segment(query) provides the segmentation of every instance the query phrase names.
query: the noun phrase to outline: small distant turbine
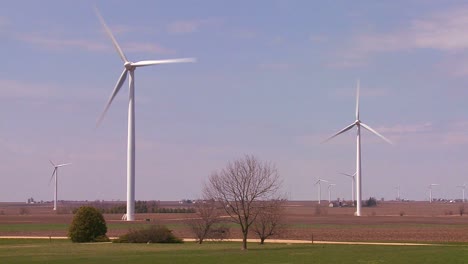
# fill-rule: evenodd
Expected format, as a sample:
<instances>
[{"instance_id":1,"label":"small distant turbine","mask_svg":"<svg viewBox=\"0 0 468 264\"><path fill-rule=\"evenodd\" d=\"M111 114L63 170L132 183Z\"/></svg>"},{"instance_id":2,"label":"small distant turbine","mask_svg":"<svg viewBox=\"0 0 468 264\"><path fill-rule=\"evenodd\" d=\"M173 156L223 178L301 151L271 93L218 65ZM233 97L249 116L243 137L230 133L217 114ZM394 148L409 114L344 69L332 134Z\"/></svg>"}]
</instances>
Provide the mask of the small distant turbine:
<instances>
[{"instance_id":1,"label":"small distant turbine","mask_svg":"<svg viewBox=\"0 0 468 264\"><path fill-rule=\"evenodd\" d=\"M329 203L331 203L331 188L334 186L336 186L336 184L330 183L328 185L328 189Z\"/></svg>"},{"instance_id":2,"label":"small distant turbine","mask_svg":"<svg viewBox=\"0 0 468 264\"><path fill-rule=\"evenodd\" d=\"M428 187L429 191L429 195L430 203L432 203L432 187L434 186L438 186L441 184L430 184Z\"/></svg>"},{"instance_id":3,"label":"small distant turbine","mask_svg":"<svg viewBox=\"0 0 468 264\"><path fill-rule=\"evenodd\" d=\"M465 195L466 183L462 184L464 185L458 186L457 187L462 189L462 201L464 204L465 200Z\"/></svg>"},{"instance_id":4,"label":"small distant turbine","mask_svg":"<svg viewBox=\"0 0 468 264\"><path fill-rule=\"evenodd\" d=\"M355 179L356 173L352 174L352 175L344 173L339 173L341 174L351 178L352 182L352 194L351 199L353 203L353 207L354 206L355 200L354 189L355 183Z\"/></svg>"},{"instance_id":5,"label":"small distant turbine","mask_svg":"<svg viewBox=\"0 0 468 264\"><path fill-rule=\"evenodd\" d=\"M356 120L352 123L338 132L331 136L322 142L326 142L347 131L355 127L357 128L356 149L357 147L356 154L356 193L357 197L356 216L361 216L362 199L362 195L361 162L361 127L371 132L390 144L394 144L393 143L375 130L361 121L359 117L359 97L360 83L358 79L357 86L356 113Z\"/></svg>"},{"instance_id":6,"label":"small distant turbine","mask_svg":"<svg viewBox=\"0 0 468 264\"><path fill-rule=\"evenodd\" d=\"M53 180L51 179L55 179L55 183L54 198L54 206L53 210L57 210L57 201L58 195L57 197L58 189L58 168L61 167L72 164L70 163L68 163L56 165L50 160L49 160L52 165L54 168L52 175L50 179L49 183Z\"/></svg>"},{"instance_id":7,"label":"small distant turbine","mask_svg":"<svg viewBox=\"0 0 468 264\"><path fill-rule=\"evenodd\" d=\"M319 189L318 196L318 204L322 203L321 202L321 182L325 182L328 183L328 181L327 180L319 179L318 180L315 184L316 186L317 184Z\"/></svg>"},{"instance_id":8,"label":"small distant turbine","mask_svg":"<svg viewBox=\"0 0 468 264\"><path fill-rule=\"evenodd\" d=\"M393 187L397 190L397 200L400 201L401 200L400 197L400 186L395 186L397 187Z\"/></svg>"}]
</instances>

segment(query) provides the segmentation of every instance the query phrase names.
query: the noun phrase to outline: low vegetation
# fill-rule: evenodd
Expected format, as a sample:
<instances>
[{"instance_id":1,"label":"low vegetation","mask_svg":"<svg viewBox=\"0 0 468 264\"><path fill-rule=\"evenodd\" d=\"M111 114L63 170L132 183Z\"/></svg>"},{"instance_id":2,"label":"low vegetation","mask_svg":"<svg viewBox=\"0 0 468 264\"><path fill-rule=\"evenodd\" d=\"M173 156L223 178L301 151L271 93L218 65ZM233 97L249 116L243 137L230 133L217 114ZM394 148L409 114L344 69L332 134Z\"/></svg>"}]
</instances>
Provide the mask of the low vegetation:
<instances>
[{"instance_id":1,"label":"low vegetation","mask_svg":"<svg viewBox=\"0 0 468 264\"><path fill-rule=\"evenodd\" d=\"M268 238L273 237L277 237L285 231L285 219L284 205L286 201L281 199L279 200L264 201L260 202L260 210L256 218L252 227L255 234L260 240L260 244L264 244L264 241Z\"/></svg>"},{"instance_id":2,"label":"low vegetation","mask_svg":"<svg viewBox=\"0 0 468 264\"><path fill-rule=\"evenodd\" d=\"M103 216L96 208L87 206L81 206L77 211L69 228L68 235L73 242L100 242L109 241L106 235L107 231L107 226Z\"/></svg>"},{"instance_id":3,"label":"low vegetation","mask_svg":"<svg viewBox=\"0 0 468 264\"><path fill-rule=\"evenodd\" d=\"M364 204L365 204L365 206L369 207L373 207L377 206L377 201L374 197L370 197Z\"/></svg>"},{"instance_id":4,"label":"low vegetation","mask_svg":"<svg viewBox=\"0 0 468 264\"><path fill-rule=\"evenodd\" d=\"M117 239L112 242L118 243L183 243L183 240L175 236L170 229L165 226L159 225L152 225L146 228L132 229L128 233L121 236Z\"/></svg>"}]
</instances>

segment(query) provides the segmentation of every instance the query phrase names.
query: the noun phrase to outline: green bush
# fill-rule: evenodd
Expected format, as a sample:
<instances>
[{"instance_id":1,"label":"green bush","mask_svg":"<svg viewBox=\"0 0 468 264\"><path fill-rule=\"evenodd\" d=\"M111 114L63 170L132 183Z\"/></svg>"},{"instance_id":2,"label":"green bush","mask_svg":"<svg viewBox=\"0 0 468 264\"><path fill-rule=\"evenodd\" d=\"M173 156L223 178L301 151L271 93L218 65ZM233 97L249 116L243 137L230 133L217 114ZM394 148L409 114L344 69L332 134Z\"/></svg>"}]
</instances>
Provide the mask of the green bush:
<instances>
[{"instance_id":1,"label":"green bush","mask_svg":"<svg viewBox=\"0 0 468 264\"><path fill-rule=\"evenodd\" d=\"M182 239L178 238L173 234L171 230L164 226L160 225L152 225L148 228L130 230L127 234L121 236L113 242L122 243L183 243Z\"/></svg>"},{"instance_id":2,"label":"green bush","mask_svg":"<svg viewBox=\"0 0 468 264\"><path fill-rule=\"evenodd\" d=\"M109 241L107 237L106 238L107 228L106 223L103 216L96 208L87 206L81 206L77 211L70 226L68 235L73 242L98 242Z\"/></svg>"}]
</instances>

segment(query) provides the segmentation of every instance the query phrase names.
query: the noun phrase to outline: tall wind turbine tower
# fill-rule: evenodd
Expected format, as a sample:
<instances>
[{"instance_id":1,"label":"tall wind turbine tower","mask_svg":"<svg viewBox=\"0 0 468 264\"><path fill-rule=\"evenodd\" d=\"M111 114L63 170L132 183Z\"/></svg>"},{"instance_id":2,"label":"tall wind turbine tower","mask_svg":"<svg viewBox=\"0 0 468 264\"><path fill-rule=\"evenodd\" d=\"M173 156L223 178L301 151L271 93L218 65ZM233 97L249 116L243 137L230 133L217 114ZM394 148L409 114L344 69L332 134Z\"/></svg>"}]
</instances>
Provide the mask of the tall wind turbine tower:
<instances>
[{"instance_id":1,"label":"tall wind turbine tower","mask_svg":"<svg viewBox=\"0 0 468 264\"><path fill-rule=\"evenodd\" d=\"M328 184L328 181L322 179L318 179L318 181L314 184L317 185L318 185L319 192L318 193L318 204L322 203L321 202L321 182L327 182Z\"/></svg>"},{"instance_id":2,"label":"tall wind turbine tower","mask_svg":"<svg viewBox=\"0 0 468 264\"><path fill-rule=\"evenodd\" d=\"M68 163L56 165L50 160L49 160L52 165L54 168L52 175L49 182L51 182L53 178L55 182L54 185L55 185L54 192L54 206L53 211L57 210L58 189L58 168L61 167L72 164L70 163Z\"/></svg>"},{"instance_id":3,"label":"tall wind turbine tower","mask_svg":"<svg viewBox=\"0 0 468 264\"><path fill-rule=\"evenodd\" d=\"M132 62L128 60L103 18L100 14L97 8L94 9L101 23L107 34L112 41L114 47L125 65L122 73L118 80L114 89L106 105L104 110L99 119L98 124L101 122L115 97L123 85L128 75L130 75L129 82L128 120L127 163L127 204L126 215L122 218L128 221L135 220L134 216L135 210L135 115L134 76L136 68L140 67L172 63L193 62L196 60L192 58L171 59L163 60L147 60L136 62Z\"/></svg>"},{"instance_id":4,"label":"tall wind turbine tower","mask_svg":"<svg viewBox=\"0 0 468 264\"><path fill-rule=\"evenodd\" d=\"M401 200L400 195L400 186L396 186L395 188L397 191L397 200L400 201Z\"/></svg>"},{"instance_id":5,"label":"tall wind turbine tower","mask_svg":"<svg viewBox=\"0 0 468 264\"><path fill-rule=\"evenodd\" d=\"M462 201L464 204L465 200L465 195L466 183L462 184L464 185L458 186L457 187L462 189Z\"/></svg>"},{"instance_id":6,"label":"tall wind turbine tower","mask_svg":"<svg viewBox=\"0 0 468 264\"><path fill-rule=\"evenodd\" d=\"M352 174L352 175L344 173L339 173L346 176L350 178L351 178L352 182L351 180L352 184L351 183L352 187L352 190L351 195L352 193L351 200L353 203L353 207L355 204L355 197L354 193L355 179L356 173Z\"/></svg>"},{"instance_id":7,"label":"tall wind turbine tower","mask_svg":"<svg viewBox=\"0 0 468 264\"><path fill-rule=\"evenodd\" d=\"M432 187L434 186L438 186L441 184L431 184L428 186L429 192L429 198L431 204L432 202Z\"/></svg>"},{"instance_id":8,"label":"tall wind turbine tower","mask_svg":"<svg viewBox=\"0 0 468 264\"><path fill-rule=\"evenodd\" d=\"M337 184L329 183L328 186L328 191L329 203L331 203L331 188Z\"/></svg>"},{"instance_id":9,"label":"tall wind turbine tower","mask_svg":"<svg viewBox=\"0 0 468 264\"><path fill-rule=\"evenodd\" d=\"M356 216L361 216L362 200L362 194L361 161L361 127L362 127L376 135L390 144L394 144L392 142L380 134L372 128L364 123L359 119L359 97L360 83L358 79L357 84L357 88L356 111L356 119L353 123L349 125L330 137L325 140L324 143L343 133L355 127L357 128L356 155L356 193L357 197Z\"/></svg>"}]
</instances>

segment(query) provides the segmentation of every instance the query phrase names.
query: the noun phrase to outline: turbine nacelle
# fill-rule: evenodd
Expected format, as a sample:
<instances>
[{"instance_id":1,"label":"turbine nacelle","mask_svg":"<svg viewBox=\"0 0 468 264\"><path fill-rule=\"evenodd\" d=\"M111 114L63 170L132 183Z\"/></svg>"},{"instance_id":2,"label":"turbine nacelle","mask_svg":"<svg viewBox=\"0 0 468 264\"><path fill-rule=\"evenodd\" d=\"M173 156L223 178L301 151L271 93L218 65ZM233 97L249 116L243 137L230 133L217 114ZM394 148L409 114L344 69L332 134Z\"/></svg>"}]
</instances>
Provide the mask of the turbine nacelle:
<instances>
[{"instance_id":1,"label":"turbine nacelle","mask_svg":"<svg viewBox=\"0 0 468 264\"><path fill-rule=\"evenodd\" d=\"M136 67L132 65L134 63L132 62L125 62L124 65L125 68L130 71L136 68Z\"/></svg>"}]
</instances>

